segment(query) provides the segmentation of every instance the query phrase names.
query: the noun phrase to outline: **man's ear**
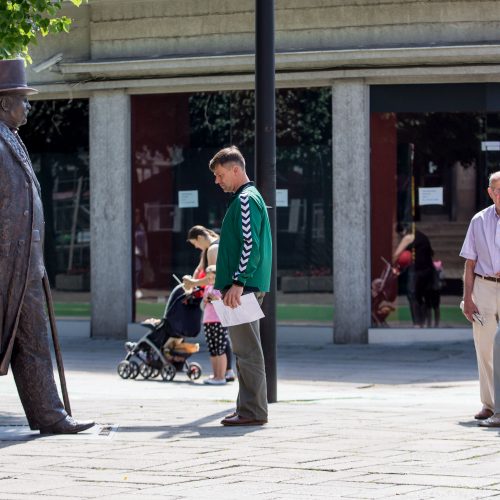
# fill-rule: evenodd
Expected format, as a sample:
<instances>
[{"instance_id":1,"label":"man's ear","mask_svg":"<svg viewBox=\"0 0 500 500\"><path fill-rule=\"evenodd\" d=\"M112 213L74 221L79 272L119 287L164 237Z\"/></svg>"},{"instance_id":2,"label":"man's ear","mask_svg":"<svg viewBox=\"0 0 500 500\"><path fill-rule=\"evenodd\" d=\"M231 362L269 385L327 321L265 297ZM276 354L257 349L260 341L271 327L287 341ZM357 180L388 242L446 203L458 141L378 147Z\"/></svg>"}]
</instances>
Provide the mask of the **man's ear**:
<instances>
[{"instance_id":1,"label":"man's ear","mask_svg":"<svg viewBox=\"0 0 500 500\"><path fill-rule=\"evenodd\" d=\"M9 111L9 101L10 101L8 96L4 96L0 97L0 110L5 111Z\"/></svg>"}]
</instances>

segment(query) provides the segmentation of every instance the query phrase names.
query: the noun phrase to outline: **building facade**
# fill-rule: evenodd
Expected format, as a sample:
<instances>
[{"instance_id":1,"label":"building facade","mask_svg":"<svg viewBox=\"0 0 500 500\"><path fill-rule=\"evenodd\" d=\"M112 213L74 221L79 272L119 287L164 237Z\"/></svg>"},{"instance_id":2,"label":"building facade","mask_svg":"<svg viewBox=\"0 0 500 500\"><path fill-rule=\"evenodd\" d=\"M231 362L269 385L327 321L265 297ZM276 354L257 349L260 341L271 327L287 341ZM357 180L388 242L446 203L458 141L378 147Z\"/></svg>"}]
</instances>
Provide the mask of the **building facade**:
<instances>
[{"instance_id":1,"label":"building facade","mask_svg":"<svg viewBox=\"0 0 500 500\"><path fill-rule=\"evenodd\" d=\"M396 226L401 222L428 234L437 260L445 263L447 283L434 286L454 303L460 292L460 260L456 258L469 216L485 204L484 189L488 173L499 168L500 78L500 5L494 1L276 0L277 165L281 204L277 209L280 288L285 292L330 292L334 312L334 341L340 343L365 343L371 326L412 322L401 313L410 285L404 282L405 268L394 283L384 282L384 294L372 283L377 277L386 280L384 259L390 261L398 241ZM65 13L75 19L71 33L41 40L34 52L28 81L40 91L40 102L88 102L88 121L79 126L88 127L88 188L85 175L79 175L81 200L89 193L89 232L81 231L81 245L88 241L92 300L91 335L123 337L134 318L134 291L143 282L155 288L169 288L172 272L185 269L196 255L186 254L185 229L197 223L217 227L226 202L213 187L206 161L219 147L232 143L239 145L252 165L255 21L253 0L93 0L77 9L68 5ZM382 298L389 316L373 313ZM147 247L137 248L142 232L147 232ZM87 133L71 128L71 134Z\"/></svg>"}]
</instances>

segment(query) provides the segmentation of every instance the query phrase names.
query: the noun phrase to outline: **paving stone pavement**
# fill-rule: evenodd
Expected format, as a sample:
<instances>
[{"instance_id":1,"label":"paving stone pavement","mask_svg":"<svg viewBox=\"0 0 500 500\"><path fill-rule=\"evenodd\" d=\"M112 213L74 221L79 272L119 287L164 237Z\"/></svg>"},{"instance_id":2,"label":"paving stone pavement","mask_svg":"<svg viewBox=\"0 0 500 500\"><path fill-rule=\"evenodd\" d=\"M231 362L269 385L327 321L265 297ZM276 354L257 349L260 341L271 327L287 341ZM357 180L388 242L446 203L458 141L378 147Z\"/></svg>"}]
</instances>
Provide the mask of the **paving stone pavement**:
<instances>
[{"instance_id":1,"label":"paving stone pavement","mask_svg":"<svg viewBox=\"0 0 500 500\"><path fill-rule=\"evenodd\" d=\"M76 436L41 436L28 429L11 374L0 379L0 499L150 499L212 499L257 498L262 499L327 498L369 499L388 498L421 499L468 499L500 496L500 431L478 427L471 416L480 408L474 350L471 342L434 344L350 346L318 345L311 346L281 345L278 352L279 402L270 406L270 423L264 427L223 428L218 421L232 410L238 383L217 387L189 381L182 372L172 382L120 379L114 371L124 352L122 342L65 337L62 343L73 414L80 419L94 418L100 426ZM209 360L205 349L191 359L200 362L208 372Z\"/></svg>"}]
</instances>

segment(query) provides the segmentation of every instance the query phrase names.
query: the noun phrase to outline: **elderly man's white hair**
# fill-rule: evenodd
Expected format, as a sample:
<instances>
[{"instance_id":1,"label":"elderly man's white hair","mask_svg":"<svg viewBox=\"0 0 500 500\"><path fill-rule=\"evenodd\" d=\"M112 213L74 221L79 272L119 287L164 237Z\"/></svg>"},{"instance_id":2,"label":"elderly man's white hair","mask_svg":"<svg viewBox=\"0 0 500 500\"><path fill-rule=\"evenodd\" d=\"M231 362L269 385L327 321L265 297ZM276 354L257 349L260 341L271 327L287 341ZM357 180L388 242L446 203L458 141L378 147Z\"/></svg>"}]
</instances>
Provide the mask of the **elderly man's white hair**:
<instances>
[{"instance_id":1,"label":"elderly man's white hair","mask_svg":"<svg viewBox=\"0 0 500 500\"><path fill-rule=\"evenodd\" d=\"M496 171L496 172L491 173L489 177L489 187L491 187L493 182L498 181L500 180L500 171Z\"/></svg>"}]
</instances>

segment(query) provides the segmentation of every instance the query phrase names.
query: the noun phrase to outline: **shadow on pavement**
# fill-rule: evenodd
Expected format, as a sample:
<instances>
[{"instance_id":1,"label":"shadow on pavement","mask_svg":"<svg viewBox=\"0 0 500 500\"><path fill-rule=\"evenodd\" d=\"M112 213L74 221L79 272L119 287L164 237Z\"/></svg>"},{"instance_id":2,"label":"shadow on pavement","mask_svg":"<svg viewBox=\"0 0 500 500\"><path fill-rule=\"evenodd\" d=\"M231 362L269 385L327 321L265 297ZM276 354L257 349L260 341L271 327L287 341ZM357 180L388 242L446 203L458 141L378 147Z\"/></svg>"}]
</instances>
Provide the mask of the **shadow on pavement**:
<instances>
[{"instance_id":1,"label":"shadow on pavement","mask_svg":"<svg viewBox=\"0 0 500 500\"><path fill-rule=\"evenodd\" d=\"M178 436L194 439L209 437L222 437L226 436L233 437L246 435L262 429L262 426L241 426L228 427L220 425L220 420L226 416L230 411L226 410L205 416L192 422L175 425L143 425L118 427L116 433L162 433L155 439L166 439ZM206 425L215 423L217 426Z\"/></svg>"}]
</instances>

